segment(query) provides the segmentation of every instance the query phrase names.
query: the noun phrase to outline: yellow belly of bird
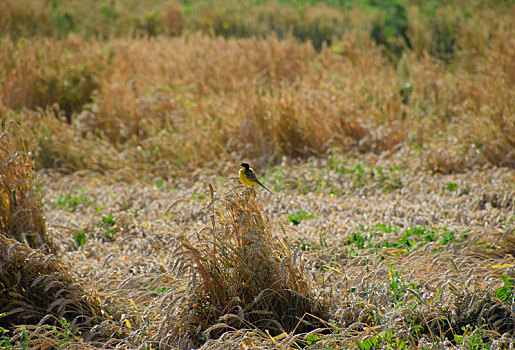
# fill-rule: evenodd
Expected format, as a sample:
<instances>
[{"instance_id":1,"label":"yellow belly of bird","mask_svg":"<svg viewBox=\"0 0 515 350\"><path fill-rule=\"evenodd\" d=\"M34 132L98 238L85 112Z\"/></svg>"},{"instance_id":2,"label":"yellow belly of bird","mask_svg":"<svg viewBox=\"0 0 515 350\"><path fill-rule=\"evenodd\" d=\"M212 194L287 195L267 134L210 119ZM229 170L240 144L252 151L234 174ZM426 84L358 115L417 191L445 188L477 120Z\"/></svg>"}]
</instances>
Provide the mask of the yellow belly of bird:
<instances>
[{"instance_id":1,"label":"yellow belly of bird","mask_svg":"<svg viewBox=\"0 0 515 350\"><path fill-rule=\"evenodd\" d=\"M259 184L247 178L246 174L245 176L245 171L244 169L240 169L239 172L239 178L242 183L248 186L258 186Z\"/></svg>"}]
</instances>

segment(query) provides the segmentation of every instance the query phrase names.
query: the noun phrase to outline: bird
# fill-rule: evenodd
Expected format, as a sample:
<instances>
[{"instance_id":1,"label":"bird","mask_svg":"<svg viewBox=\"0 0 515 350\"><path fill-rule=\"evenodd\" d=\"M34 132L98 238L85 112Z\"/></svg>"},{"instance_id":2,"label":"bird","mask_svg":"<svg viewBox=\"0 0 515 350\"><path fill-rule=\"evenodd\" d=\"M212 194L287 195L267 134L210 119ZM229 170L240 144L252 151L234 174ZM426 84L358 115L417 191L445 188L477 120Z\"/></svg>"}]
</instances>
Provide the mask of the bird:
<instances>
[{"instance_id":1,"label":"bird","mask_svg":"<svg viewBox=\"0 0 515 350\"><path fill-rule=\"evenodd\" d=\"M246 163L241 163L240 165L241 167L239 171L239 178L242 183L248 186L260 186L267 190L268 192L273 193L269 189L264 186L257 178L253 169Z\"/></svg>"}]
</instances>

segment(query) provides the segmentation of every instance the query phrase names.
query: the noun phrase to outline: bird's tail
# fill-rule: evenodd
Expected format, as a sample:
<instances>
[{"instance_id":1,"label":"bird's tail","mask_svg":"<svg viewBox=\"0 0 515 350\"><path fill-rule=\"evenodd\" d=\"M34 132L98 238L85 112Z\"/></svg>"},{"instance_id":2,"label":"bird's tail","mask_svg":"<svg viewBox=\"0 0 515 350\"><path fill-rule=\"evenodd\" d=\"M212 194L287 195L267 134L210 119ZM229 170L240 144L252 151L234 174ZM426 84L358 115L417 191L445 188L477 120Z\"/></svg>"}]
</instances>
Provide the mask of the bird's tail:
<instances>
[{"instance_id":1,"label":"bird's tail","mask_svg":"<svg viewBox=\"0 0 515 350\"><path fill-rule=\"evenodd\" d=\"M259 184L261 186L265 189L272 194L274 192L271 191L261 183L262 182L257 181Z\"/></svg>"}]
</instances>

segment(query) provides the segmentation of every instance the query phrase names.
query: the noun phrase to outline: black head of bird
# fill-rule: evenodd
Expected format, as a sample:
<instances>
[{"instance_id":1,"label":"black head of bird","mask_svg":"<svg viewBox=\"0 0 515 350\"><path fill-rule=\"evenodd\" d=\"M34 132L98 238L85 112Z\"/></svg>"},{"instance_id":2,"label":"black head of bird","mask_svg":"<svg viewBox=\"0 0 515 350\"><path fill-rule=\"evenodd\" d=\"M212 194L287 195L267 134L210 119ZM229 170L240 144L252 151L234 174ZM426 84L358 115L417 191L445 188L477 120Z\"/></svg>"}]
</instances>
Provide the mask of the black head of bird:
<instances>
[{"instance_id":1,"label":"black head of bird","mask_svg":"<svg viewBox=\"0 0 515 350\"><path fill-rule=\"evenodd\" d=\"M249 170L250 167L249 164L245 163L242 163L239 165L243 167L247 170Z\"/></svg>"}]
</instances>

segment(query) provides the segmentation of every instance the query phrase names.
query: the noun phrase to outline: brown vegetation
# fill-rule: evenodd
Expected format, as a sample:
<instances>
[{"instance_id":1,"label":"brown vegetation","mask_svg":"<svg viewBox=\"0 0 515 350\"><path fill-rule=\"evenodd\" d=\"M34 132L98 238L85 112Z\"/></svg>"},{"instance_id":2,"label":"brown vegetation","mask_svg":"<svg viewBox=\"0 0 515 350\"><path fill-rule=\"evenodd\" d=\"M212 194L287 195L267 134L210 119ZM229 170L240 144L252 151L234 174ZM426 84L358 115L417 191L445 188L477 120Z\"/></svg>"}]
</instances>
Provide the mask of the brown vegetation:
<instances>
[{"instance_id":1,"label":"brown vegetation","mask_svg":"<svg viewBox=\"0 0 515 350\"><path fill-rule=\"evenodd\" d=\"M428 35L422 21L412 23L407 32L411 42L420 44L397 59L356 26L317 51L308 43L299 43L291 35L280 41L273 35L266 38L232 39L214 38L198 34L186 34L178 38L163 37L102 41L74 35L59 40L44 38L17 40L4 38L0 50L2 118L14 118L21 124L27 140L35 141L35 152L39 167L57 167L66 170L118 168L134 164L170 175L189 165L197 166L242 155L261 163L277 160L282 156L301 157L323 153L333 148L381 153L403 144L420 147L428 159L426 165L431 170L444 173L460 171L469 166L488 163L512 167L515 163L513 95L515 54L511 24L513 9L499 5L474 12L475 23L465 20L454 37L452 56L446 62L429 55L430 44L423 41ZM448 159L459 154L457 163ZM109 161L101 155L107 152Z\"/></svg>"},{"instance_id":2,"label":"brown vegetation","mask_svg":"<svg viewBox=\"0 0 515 350\"><path fill-rule=\"evenodd\" d=\"M32 249L41 249L46 252L56 252L50 237L46 233L46 224L40 204L40 195L37 191L33 177L33 164L31 155L23 151L17 152L16 150L25 147L22 139L17 135L20 127L11 122L7 129L0 136L0 236L14 239L19 242L28 244Z\"/></svg>"},{"instance_id":3,"label":"brown vegetation","mask_svg":"<svg viewBox=\"0 0 515 350\"><path fill-rule=\"evenodd\" d=\"M506 349L515 337L514 298L515 69L514 8L509 1L370 1L347 5L342 2L258 1L61 1L4 0L0 6L0 347L189 349L259 348L428 348L432 346L480 348L490 344ZM242 159L252 163L275 193L270 195L228 184L227 175L233 175Z\"/></svg>"},{"instance_id":4,"label":"brown vegetation","mask_svg":"<svg viewBox=\"0 0 515 350\"><path fill-rule=\"evenodd\" d=\"M141 166L164 167L168 174L175 173L186 165L205 165L207 161L227 159L237 154L259 161L287 156L305 156L325 152L331 148L379 153L405 143L428 149L428 166L437 172L461 171L463 167L487 161L499 165L514 166L513 114L512 61L515 54L511 46L503 45L508 33L501 25L498 34L489 42L482 55L463 58L463 63L447 66L428 56L407 55L399 62L400 68L386 60L377 46L365 38L358 39L348 36L317 54L309 45L296 43L291 39L212 39L197 35L174 39L117 40L108 44L83 42L78 36L55 43L27 40L19 50L7 41L2 47L2 69L6 74L1 89L5 116L16 119L21 124L27 139L36 141L36 158L41 167L61 166L70 170L113 166L100 155L106 151L117 166L132 164L135 157ZM436 159L439 150L469 155L462 165L446 164L448 154ZM96 153L99 144L105 144L105 150ZM9 112L23 107L20 112Z\"/></svg>"},{"instance_id":5,"label":"brown vegetation","mask_svg":"<svg viewBox=\"0 0 515 350\"><path fill-rule=\"evenodd\" d=\"M12 343L24 343L31 347L58 347L62 342L58 335L69 333L70 343L77 343L85 341L95 344L104 344L108 341L113 345L124 332L117 321L120 312L110 315L112 307L103 305L98 295L86 289L84 282L78 281L53 255L45 255L1 234L0 239L0 253L1 283L2 293L0 293L0 327L11 330L14 335L12 339ZM81 335L82 340L76 335Z\"/></svg>"},{"instance_id":6,"label":"brown vegetation","mask_svg":"<svg viewBox=\"0 0 515 350\"><path fill-rule=\"evenodd\" d=\"M88 341L103 344L113 337L112 344L116 343L116 334L121 335L124 331L112 321L120 316L114 307L104 305L96 293L85 289L84 283L78 280L52 253L60 253L46 229L46 224L41 207L39 190L33 177L33 161L30 154L23 152L15 152L16 148L24 148L23 140L19 136L19 127L10 121L0 139L0 329L14 333L11 341L5 343L4 332L1 332L2 346L12 343L24 342L26 346L48 347L61 345L62 340L56 335L65 333L71 337L70 342L74 343L79 341L75 334L81 334ZM92 329L102 323L103 328ZM110 316L113 311L118 314Z\"/></svg>"},{"instance_id":7,"label":"brown vegetation","mask_svg":"<svg viewBox=\"0 0 515 350\"><path fill-rule=\"evenodd\" d=\"M208 339L218 339L224 332L242 329L256 329L273 336L284 334L294 335L326 328L331 310L331 296L315 292L315 283L304 269L304 263L298 259L298 251L291 251L287 241L281 241L274 233L269 219L262 212L253 189L247 189L240 195L232 191L219 198L215 197L212 186L210 188L211 200L208 205L211 216L211 225L198 232L194 241L183 236L182 241L185 260L197 282L193 282L190 293L185 300L177 298L174 306L175 312L170 314L159 327L158 337L160 342L182 344L200 345ZM223 207L223 211L214 208Z\"/></svg>"}]
</instances>

